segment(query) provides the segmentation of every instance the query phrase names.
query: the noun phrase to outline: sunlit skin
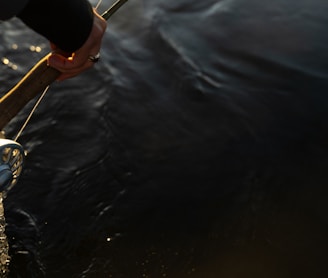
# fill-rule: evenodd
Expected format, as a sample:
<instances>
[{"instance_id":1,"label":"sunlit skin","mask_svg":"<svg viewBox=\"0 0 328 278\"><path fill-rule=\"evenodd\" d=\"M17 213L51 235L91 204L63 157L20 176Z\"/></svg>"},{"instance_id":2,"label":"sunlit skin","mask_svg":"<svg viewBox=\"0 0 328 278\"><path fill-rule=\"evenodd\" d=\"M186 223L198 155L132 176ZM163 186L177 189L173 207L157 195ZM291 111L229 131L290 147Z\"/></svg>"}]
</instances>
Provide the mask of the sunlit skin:
<instances>
[{"instance_id":1,"label":"sunlit skin","mask_svg":"<svg viewBox=\"0 0 328 278\"><path fill-rule=\"evenodd\" d=\"M107 22L94 10L94 20L92 29L90 34L87 40L82 47L72 54L68 54L64 52L51 43L52 53L48 60L48 65L62 72L58 79L59 81L74 77L83 72L89 69L94 66L93 62L88 59L90 55L94 56L100 52L102 39L104 35L107 26Z\"/></svg>"}]
</instances>

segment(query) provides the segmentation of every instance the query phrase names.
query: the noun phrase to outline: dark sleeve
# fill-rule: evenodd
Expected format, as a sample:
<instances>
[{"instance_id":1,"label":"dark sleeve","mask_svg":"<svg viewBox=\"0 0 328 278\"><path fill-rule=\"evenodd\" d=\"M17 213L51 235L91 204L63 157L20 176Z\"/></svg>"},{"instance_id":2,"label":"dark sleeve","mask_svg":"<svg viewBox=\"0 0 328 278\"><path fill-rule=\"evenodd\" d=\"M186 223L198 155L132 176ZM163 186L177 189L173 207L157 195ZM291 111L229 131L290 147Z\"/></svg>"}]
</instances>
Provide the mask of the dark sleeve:
<instances>
[{"instance_id":1,"label":"dark sleeve","mask_svg":"<svg viewBox=\"0 0 328 278\"><path fill-rule=\"evenodd\" d=\"M42 35L61 49L70 53L75 51L81 47L88 37L91 31L93 23L93 10L90 4L87 0L29 0L29 1L22 11L17 15L25 24L38 33Z\"/></svg>"},{"instance_id":2,"label":"dark sleeve","mask_svg":"<svg viewBox=\"0 0 328 278\"><path fill-rule=\"evenodd\" d=\"M0 20L7 20L13 17L23 9L26 4L27 4L28 0L14 0L6 1L0 0Z\"/></svg>"}]
</instances>

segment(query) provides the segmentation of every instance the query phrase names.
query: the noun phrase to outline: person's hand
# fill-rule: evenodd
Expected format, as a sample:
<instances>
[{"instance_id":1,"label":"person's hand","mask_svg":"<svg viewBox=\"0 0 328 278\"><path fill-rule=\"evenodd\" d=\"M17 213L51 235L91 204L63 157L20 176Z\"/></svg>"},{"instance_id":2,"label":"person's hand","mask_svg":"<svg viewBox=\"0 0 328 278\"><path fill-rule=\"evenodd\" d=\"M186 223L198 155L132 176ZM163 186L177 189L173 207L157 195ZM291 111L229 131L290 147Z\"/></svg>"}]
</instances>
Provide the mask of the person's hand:
<instances>
[{"instance_id":1,"label":"person's hand","mask_svg":"<svg viewBox=\"0 0 328 278\"><path fill-rule=\"evenodd\" d=\"M62 80L73 77L79 74L92 67L95 63L95 61L92 61L92 57L96 57L100 50L101 46L102 38L105 32L107 26L107 22L94 10L94 20L92 29L90 34L87 40L82 47L75 52L69 54L64 52L56 47L55 45L51 44L51 47L53 51L48 60L49 66L54 68L58 70L62 73L57 80Z\"/></svg>"}]
</instances>

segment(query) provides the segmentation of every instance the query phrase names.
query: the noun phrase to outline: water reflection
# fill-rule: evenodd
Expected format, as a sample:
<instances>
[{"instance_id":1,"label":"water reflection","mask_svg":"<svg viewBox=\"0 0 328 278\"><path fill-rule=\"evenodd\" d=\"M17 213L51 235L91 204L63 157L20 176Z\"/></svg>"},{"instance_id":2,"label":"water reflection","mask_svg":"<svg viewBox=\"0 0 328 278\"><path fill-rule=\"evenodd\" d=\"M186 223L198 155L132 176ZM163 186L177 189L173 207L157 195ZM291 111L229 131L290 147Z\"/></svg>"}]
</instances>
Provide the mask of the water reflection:
<instances>
[{"instance_id":1,"label":"water reflection","mask_svg":"<svg viewBox=\"0 0 328 278\"><path fill-rule=\"evenodd\" d=\"M45 44L37 45L30 45L26 47L20 46L16 43L13 43L8 49L10 52L6 55L8 56L4 56L1 58L2 64L13 70L18 70L19 68L18 64L13 61L12 61L15 57L21 53L25 53L25 55L28 55L28 52L37 53L39 53L44 52L45 46Z\"/></svg>"},{"instance_id":2,"label":"water reflection","mask_svg":"<svg viewBox=\"0 0 328 278\"><path fill-rule=\"evenodd\" d=\"M2 60L1 58L3 64L8 66L10 68L14 70L17 70L18 68L18 66L10 61L8 58L4 57L2 57Z\"/></svg>"},{"instance_id":3,"label":"water reflection","mask_svg":"<svg viewBox=\"0 0 328 278\"><path fill-rule=\"evenodd\" d=\"M40 46L31 45L29 48L31 52L37 52L38 53L42 51L42 47Z\"/></svg>"}]
</instances>

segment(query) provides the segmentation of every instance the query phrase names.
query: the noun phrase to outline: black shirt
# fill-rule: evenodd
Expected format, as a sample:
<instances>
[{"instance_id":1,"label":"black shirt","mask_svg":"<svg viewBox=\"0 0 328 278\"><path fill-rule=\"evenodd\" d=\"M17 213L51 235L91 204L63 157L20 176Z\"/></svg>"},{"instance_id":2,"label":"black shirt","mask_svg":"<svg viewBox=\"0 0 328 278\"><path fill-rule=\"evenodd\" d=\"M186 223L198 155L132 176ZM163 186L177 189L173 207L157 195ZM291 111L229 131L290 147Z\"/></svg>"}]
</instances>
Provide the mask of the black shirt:
<instances>
[{"instance_id":1,"label":"black shirt","mask_svg":"<svg viewBox=\"0 0 328 278\"><path fill-rule=\"evenodd\" d=\"M93 23L93 10L90 4L87 0L15 0L12 2L18 2L24 7L21 9L17 8L17 12L16 16L21 19L24 23L35 31L42 35L61 49L67 52L73 52L81 47L88 37L91 31ZM1 19L8 19L13 14L11 14L15 9L6 8L7 14L1 13ZM12 6L9 4L2 4L8 7Z\"/></svg>"}]
</instances>

